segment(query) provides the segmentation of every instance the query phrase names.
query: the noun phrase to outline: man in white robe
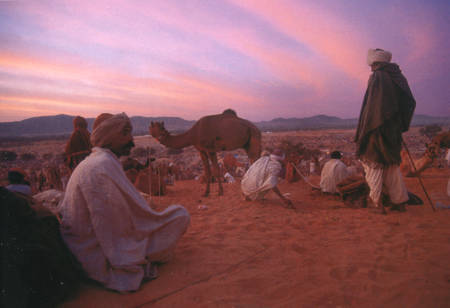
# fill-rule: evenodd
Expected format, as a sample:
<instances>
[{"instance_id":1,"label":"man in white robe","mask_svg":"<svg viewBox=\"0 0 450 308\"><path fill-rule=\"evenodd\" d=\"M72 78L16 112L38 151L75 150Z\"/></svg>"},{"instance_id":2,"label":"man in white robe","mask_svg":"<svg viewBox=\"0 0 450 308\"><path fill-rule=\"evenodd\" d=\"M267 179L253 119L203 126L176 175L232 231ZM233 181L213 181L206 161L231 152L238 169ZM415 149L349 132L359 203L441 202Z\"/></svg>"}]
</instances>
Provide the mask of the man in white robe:
<instances>
[{"instance_id":1,"label":"man in white robe","mask_svg":"<svg viewBox=\"0 0 450 308\"><path fill-rule=\"evenodd\" d=\"M152 209L126 176L119 160L120 156L129 154L130 150L134 145L131 133L132 127L128 117L123 112L103 120L92 133L91 140L93 146L92 153L77 166L70 178L60 209L62 220L60 229L63 239L82 265L89 277L101 283L107 288L122 292L137 290L145 279L155 278L155 262L168 262L177 242L189 225L190 217L186 209L178 205L173 205L161 212L157 212Z\"/></svg>"},{"instance_id":2,"label":"man in white robe","mask_svg":"<svg viewBox=\"0 0 450 308\"><path fill-rule=\"evenodd\" d=\"M284 155L281 150L277 149L270 155L263 156L252 164L244 175L241 181L241 189L247 201L248 200L261 200L271 190L275 192L283 201L287 207L292 208L293 206L291 201L281 194L277 186L280 173L282 169L281 161L284 161Z\"/></svg>"},{"instance_id":3,"label":"man in white robe","mask_svg":"<svg viewBox=\"0 0 450 308\"><path fill-rule=\"evenodd\" d=\"M338 151L333 151L331 154L331 159L325 163L321 173L320 187L323 193L324 192L333 194L337 193L337 184L339 183L350 175L350 173L346 166L341 160L342 154Z\"/></svg>"}]
</instances>

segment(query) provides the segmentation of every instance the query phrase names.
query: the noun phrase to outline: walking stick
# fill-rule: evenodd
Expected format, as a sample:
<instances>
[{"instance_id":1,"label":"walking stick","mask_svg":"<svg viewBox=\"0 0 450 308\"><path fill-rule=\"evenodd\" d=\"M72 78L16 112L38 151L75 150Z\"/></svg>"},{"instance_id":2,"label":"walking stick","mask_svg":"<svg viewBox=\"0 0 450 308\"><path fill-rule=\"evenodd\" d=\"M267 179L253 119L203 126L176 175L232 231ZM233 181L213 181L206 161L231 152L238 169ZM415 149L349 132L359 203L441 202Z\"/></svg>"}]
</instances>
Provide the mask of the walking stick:
<instances>
[{"instance_id":1,"label":"walking stick","mask_svg":"<svg viewBox=\"0 0 450 308\"><path fill-rule=\"evenodd\" d=\"M158 184L158 205L160 205L161 195L161 170L159 165L157 168Z\"/></svg>"},{"instance_id":2,"label":"walking stick","mask_svg":"<svg viewBox=\"0 0 450 308\"><path fill-rule=\"evenodd\" d=\"M407 153L414 170L414 175L415 173L423 190L427 198L427 199L433 210L433 211L437 211L436 210L426 190L419 173L418 174L413 160L410 154L409 150L404 141L403 139L402 141L403 145Z\"/></svg>"},{"instance_id":3,"label":"walking stick","mask_svg":"<svg viewBox=\"0 0 450 308\"><path fill-rule=\"evenodd\" d=\"M147 161L149 162L148 169L148 175L149 193L150 198L149 202L151 203L152 199L152 166L150 160L150 151L148 146L147 148Z\"/></svg>"}]
</instances>

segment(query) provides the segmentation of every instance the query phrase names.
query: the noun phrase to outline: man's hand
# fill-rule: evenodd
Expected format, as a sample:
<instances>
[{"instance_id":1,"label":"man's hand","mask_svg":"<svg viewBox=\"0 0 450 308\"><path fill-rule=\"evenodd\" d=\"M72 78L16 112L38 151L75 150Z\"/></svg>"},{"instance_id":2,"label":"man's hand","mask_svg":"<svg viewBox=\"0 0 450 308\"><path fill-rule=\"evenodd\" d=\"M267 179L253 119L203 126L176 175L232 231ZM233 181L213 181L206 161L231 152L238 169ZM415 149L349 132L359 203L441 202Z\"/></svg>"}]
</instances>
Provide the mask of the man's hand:
<instances>
[{"instance_id":1,"label":"man's hand","mask_svg":"<svg viewBox=\"0 0 450 308\"><path fill-rule=\"evenodd\" d=\"M283 201L285 204L286 208L295 209L295 207L292 202L292 201L286 198L284 198Z\"/></svg>"},{"instance_id":2,"label":"man's hand","mask_svg":"<svg viewBox=\"0 0 450 308\"><path fill-rule=\"evenodd\" d=\"M292 202L284 196L281 193L277 186L271 189L281 198L285 205L285 207L290 208L295 208Z\"/></svg>"}]
</instances>

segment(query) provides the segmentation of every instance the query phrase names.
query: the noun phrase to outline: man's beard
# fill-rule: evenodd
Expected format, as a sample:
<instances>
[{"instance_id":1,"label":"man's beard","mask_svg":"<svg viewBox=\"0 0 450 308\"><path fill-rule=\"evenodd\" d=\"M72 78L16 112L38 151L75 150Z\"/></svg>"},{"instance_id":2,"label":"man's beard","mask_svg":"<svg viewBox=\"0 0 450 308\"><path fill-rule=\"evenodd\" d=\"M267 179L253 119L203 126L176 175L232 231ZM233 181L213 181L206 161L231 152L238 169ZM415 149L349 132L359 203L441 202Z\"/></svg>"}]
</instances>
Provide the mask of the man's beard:
<instances>
[{"instance_id":1,"label":"man's beard","mask_svg":"<svg viewBox=\"0 0 450 308\"><path fill-rule=\"evenodd\" d=\"M133 141L130 141L130 142L123 146L122 151L122 155L127 156L130 154L131 150L135 145Z\"/></svg>"}]
</instances>

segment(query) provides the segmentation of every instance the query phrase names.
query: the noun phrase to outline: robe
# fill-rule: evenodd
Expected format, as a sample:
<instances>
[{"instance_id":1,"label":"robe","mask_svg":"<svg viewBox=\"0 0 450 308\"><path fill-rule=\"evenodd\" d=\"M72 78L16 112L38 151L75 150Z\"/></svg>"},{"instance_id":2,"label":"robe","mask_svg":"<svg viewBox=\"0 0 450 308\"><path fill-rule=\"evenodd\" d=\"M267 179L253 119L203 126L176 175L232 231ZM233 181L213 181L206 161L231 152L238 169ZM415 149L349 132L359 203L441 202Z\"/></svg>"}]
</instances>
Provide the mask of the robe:
<instances>
[{"instance_id":1,"label":"robe","mask_svg":"<svg viewBox=\"0 0 450 308\"><path fill-rule=\"evenodd\" d=\"M281 163L275 159L270 156L264 156L260 158L252 164L243 177L241 181L241 189L244 195L248 197L252 200L262 199L269 190L275 187L278 183L278 178L280 174L282 167Z\"/></svg>"},{"instance_id":2,"label":"robe","mask_svg":"<svg viewBox=\"0 0 450 308\"><path fill-rule=\"evenodd\" d=\"M337 193L337 185L343 180L348 177L350 173L347 169L347 166L339 159L330 159L324 166L321 173L320 187L323 192L332 193Z\"/></svg>"},{"instance_id":3,"label":"robe","mask_svg":"<svg viewBox=\"0 0 450 308\"><path fill-rule=\"evenodd\" d=\"M357 144L357 155L361 160L374 163L381 167L396 164L400 164L401 160L400 154L402 139L401 134L408 130L414 111L416 103L406 80L397 64L391 63L384 63L376 69L370 77L360 114L355 140Z\"/></svg>"},{"instance_id":4,"label":"robe","mask_svg":"<svg viewBox=\"0 0 450 308\"><path fill-rule=\"evenodd\" d=\"M60 206L61 224L61 232L63 239L80 262L90 278L98 281L108 288L119 291L130 291L138 289L144 277L146 267L152 262L166 262L171 255L177 242L189 225L190 217L186 209L178 205L172 205L161 212L154 211L127 178L119 160L109 149L94 147L92 153L76 167L68 183L64 198Z\"/></svg>"},{"instance_id":5,"label":"robe","mask_svg":"<svg viewBox=\"0 0 450 308\"><path fill-rule=\"evenodd\" d=\"M84 158L88 156L92 148L90 140L90 134L88 130L84 128L75 128L69 140L66 145L65 152L67 159L67 164L72 171Z\"/></svg>"}]
</instances>

